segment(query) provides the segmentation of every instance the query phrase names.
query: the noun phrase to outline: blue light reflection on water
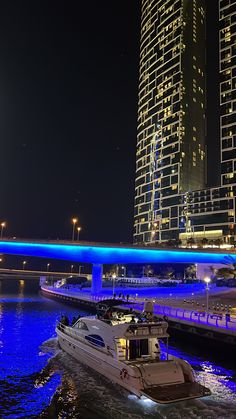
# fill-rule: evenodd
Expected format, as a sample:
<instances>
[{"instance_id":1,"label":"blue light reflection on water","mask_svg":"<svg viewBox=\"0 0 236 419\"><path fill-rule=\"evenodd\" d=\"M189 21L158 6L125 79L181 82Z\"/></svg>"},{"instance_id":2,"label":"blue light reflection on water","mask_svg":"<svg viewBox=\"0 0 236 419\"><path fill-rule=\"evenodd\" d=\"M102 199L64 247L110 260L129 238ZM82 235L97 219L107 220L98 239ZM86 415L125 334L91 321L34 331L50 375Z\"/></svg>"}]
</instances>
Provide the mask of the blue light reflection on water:
<instances>
[{"instance_id":1,"label":"blue light reflection on water","mask_svg":"<svg viewBox=\"0 0 236 419\"><path fill-rule=\"evenodd\" d=\"M99 410L98 403L100 397L100 408L107 403L107 411L114 411L113 416L105 413L103 418L121 418L116 411L121 410L123 415L135 414L137 418L142 418L144 414L148 417L163 418L206 418L210 410L209 418L221 417L226 408L228 418L236 417L236 408L232 412L232 406L236 401L235 388L236 384L235 373L233 362L225 363L213 362L214 356L210 354L202 356L200 350L197 356L198 348L186 350L186 346L170 346L170 353L187 360L193 366L199 380L212 389L213 395L205 400L199 406L196 401L188 405L180 403L165 407L141 400L128 399L126 394L120 394L117 388L108 384L92 373L79 366L77 371L73 360L65 354L59 354L59 363L55 361L58 348L54 346L54 351L50 351L50 344L48 351L40 348L43 343L55 335L54 329L57 320L62 313L68 312L70 317L79 313L77 309L41 297L35 294L27 295L26 290L22 289L17 295L8 295L4 294L0 300L0 389L1 397L0 416L4 418L29 418L40 417L40 413L50 405L53 398L55 399L54 403L59 404L59 398L65 399L68 387L75 398L83 399L87 410L90 405L92 411L91 416L80 416L84 417L95 417L96 409ZM47 415L46 418L57 417ZM57 391L59 396L55 398ZM63 391L58 390L61 386Z\"/></svg>"},{"instance_id":2,"label":"blue light reflection on water","mask_svg":"<svg viewBox=\"0 0 236 419\"><path fill-rule=\"evenodd\" d=\"M236 370L229 368L224 367L216 363L211 360L205 360L202 354L197 356L196 354L198 347L196 344L196 349L193 354L192 350L187 352L184 350L171 345L169 347L169 353L174 356L179 357L187 361L192 367L196 374L195 374L198 381L211 389L213 394L212 398L222 396L222 392L218 390L223 385L225 390L223 396L226 399L236 404ZM209 349L204 353L208 356L214 358L214 353L210 354ZM166 346L162 343L161 345L162 351L166 351ZM231 364L233 367L233 360ZM217 342L216 347L217 349Z\"/></svg>"},{"instance_id":3,"label":"blue light reflection on water","mask_svg":"<svg viewBox=\"0 0 236 419\"><path fill-rule=\"evenodd\" d=\"M21 417L30 417L29 412L33 415L37 415L47 406L57 387L61 379L60 374L55 373L49 382L45 386L38 388L35 387L35 380L40 371L44 368L47 363L51 353L45 354L40 353L40 347L44 341L54 335L55 325L62 312L70 312L71 316L79 312L74 308L69 308L61 305L55 302L44 299L35 295L24 297L23 290L18 294L19 300L13 295L6 295L0 298L0 382L1 394L0 417L2 417L8 412L7 417L12 417L8 414L13 410L12 418Z\"/></svg>"}]
</instances>

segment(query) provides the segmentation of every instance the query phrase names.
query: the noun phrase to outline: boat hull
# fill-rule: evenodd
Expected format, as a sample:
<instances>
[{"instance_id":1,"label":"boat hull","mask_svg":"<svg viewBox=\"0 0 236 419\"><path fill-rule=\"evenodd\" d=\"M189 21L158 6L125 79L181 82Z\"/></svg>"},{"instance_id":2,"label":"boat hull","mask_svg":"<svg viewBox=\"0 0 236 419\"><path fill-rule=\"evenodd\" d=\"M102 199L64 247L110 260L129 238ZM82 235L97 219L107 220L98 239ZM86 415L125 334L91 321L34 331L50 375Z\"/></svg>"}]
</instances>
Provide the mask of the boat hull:
<instances>
[{"instance_id":1,"label":"boat hull","mask_svg":"<svg viewBox=\"0 0 236 419\"><path fill-rule=\"evenodd\" d=\"M73 357L80 362L88 366L105 377L129 391L129 392L141 397L142 393L141 392L142 388L140 378L134 376L135 372L135 368L131 369L127 367L125 375L124 370L124 364L116 360L112 357L82 342L78 342L78 340L66 335L58 330L57 331L59 344L62 349Z\"/></svg>"},{"instance_id":2,"label":"boat hull","mask_svg":"<svg viewBox=\"0 0 236 419\"><path fill-rule=\"evenodd\" d=\"M100 350L89 345L81 340L76 339L62 332L61 330L57 329L57 332L59 344L62 349L80 362L91 368L108 379L124 388L129 392L139 397L145 396L158 403L167 404L189 399L199 398L205 396L210 395L210 391L199 384L194 382L174 384L156 385L152 385L148 388L144 388L144 382L141 371L143 369L136 366L125 365L124 363L117 360L111 354L109 355Z\"/></svg>"}]
</instances>

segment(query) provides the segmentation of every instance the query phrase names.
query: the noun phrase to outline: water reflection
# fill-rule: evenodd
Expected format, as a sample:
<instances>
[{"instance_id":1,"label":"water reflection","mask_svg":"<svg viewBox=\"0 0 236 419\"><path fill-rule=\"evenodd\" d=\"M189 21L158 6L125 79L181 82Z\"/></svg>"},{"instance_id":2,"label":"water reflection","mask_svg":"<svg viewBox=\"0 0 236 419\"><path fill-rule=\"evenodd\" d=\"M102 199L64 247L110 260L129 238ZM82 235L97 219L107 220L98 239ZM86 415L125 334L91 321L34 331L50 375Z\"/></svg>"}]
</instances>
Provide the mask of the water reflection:
<instances>
[{"instance_id":1,"label":"water reflection","mask_svg":"<svg viewBox=\"0 0 236 419\"><path fill-rule=\"evenodd\" d=\"M198 379L203 382L213 390L213 396L198 400L192 400L173 404L167 406L159 405L147 399L139 399L135 396L129 394L119 386L113 384L85 366L80 364L67 354L59 350L56 340L49 340L50 350L55 352L56 355L51 358L47 366L42 372L40 377L37 381L37 385L43 385L56 373L60 372L61 376L61 382L55 392L50 404L40 417L44 418L63 417L74 418L76 413L82 417L93 418L96 410L96 417L101 418L120 418L126 416L132 418L142 418L145 416L164 419L169 418L177 419L198 418L225 418L226 411L228 418L236 418L236 395L230 385L235 386L235 376L233 371L228 370L209 361L204 361L200 357L196 359L190 355L173 347L169 348L171 352L188 360L195 359L195 369ZM42 351L48 351L48 341L42 346Z\"/></svg>"},{"instance_id":2,"label":"water reflection","mask_svg":"<svg viewBox=\"0 0 236 419\"><path fill-rule=\"evenodd\" d=\"M66 312L70 318L79 313L77 309L43 298L31 290L26 282L19 287L17 283L17 293L4 293L1 298L0 307L0 379L1 400L0 405L0 418L39 418L46 419L67 418L106 419L140 418L174 419L219 418L236 419L236 372L233 360L224 359L219 362L215 360L214 353L207 352L199 347L190 348L178 343L169 347L171 353L187 360L193 367L199 380L212 390L213 395L207 398L182 402L167 406L159 405L146 399L139 399L129 394L123 389L81 364L65 353L61 351L55 338L55 323Z\"/></svg>"}]
</instances>

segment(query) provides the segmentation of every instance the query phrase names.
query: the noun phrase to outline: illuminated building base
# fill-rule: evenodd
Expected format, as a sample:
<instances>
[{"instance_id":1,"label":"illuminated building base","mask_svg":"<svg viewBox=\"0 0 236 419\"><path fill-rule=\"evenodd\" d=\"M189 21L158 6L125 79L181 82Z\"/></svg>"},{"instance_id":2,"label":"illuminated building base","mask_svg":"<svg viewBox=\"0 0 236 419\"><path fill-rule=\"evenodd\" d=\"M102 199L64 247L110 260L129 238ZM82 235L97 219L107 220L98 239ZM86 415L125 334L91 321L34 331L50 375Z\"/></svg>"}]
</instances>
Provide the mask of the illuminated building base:
<instances>
[{"instance_id":1,"label":"illuminated building base","mask_svg":"<svg viewBox=\"0 0 236 419\"><path fill-rule=\"evenodd\" d=\"M202 280L207 277L212 278L210 277L214 277L218 269L225 268L226 266L226 264L224 264L214 263L214 265L210 265L206 263L198 263L197 266L196 276L197 278Z\"/></svg>"}]
</instances>

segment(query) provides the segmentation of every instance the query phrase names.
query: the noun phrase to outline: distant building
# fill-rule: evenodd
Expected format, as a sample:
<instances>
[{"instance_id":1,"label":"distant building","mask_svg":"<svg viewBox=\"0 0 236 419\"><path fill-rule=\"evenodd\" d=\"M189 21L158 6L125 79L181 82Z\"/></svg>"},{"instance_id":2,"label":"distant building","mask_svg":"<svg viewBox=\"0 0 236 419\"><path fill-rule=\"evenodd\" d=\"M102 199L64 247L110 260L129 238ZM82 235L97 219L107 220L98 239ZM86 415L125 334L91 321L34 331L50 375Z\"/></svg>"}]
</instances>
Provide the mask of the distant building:
<instances>
[{"instance_id":1,"label":"distant building","mask_svg":"<svg viewBox=\"0 0 236 419\"><path fill-rule=\"evenodd\" d=\"M220 110L221 116L220 120L221 138L221 185L229 185L236 184L236 0L220 0L219 5L220 3L220 34L219 38L220 46Z\"/></svg>"},{"instance_id":2,"label":"distant building","mask_svg":"<svg viewBox=\"0 0 236 419\"><path fill-rule=\"evenodd\" d=\"M138 124L135 197L134 239L136 243L155 243L171 240L194 241L233 242L235 233L235 204L236 188L235 184L236 150L236 106L234 101L236 94L235 60L236 42L235 24L236 18L236 0L219 0L220 24L220 64L221 90L221 187L205 188L206 159L205 154L205 114L206 110L205 77L205 0L170 1L166 0L142 0L142 6Z\"/></svg>"}]
</instances>

